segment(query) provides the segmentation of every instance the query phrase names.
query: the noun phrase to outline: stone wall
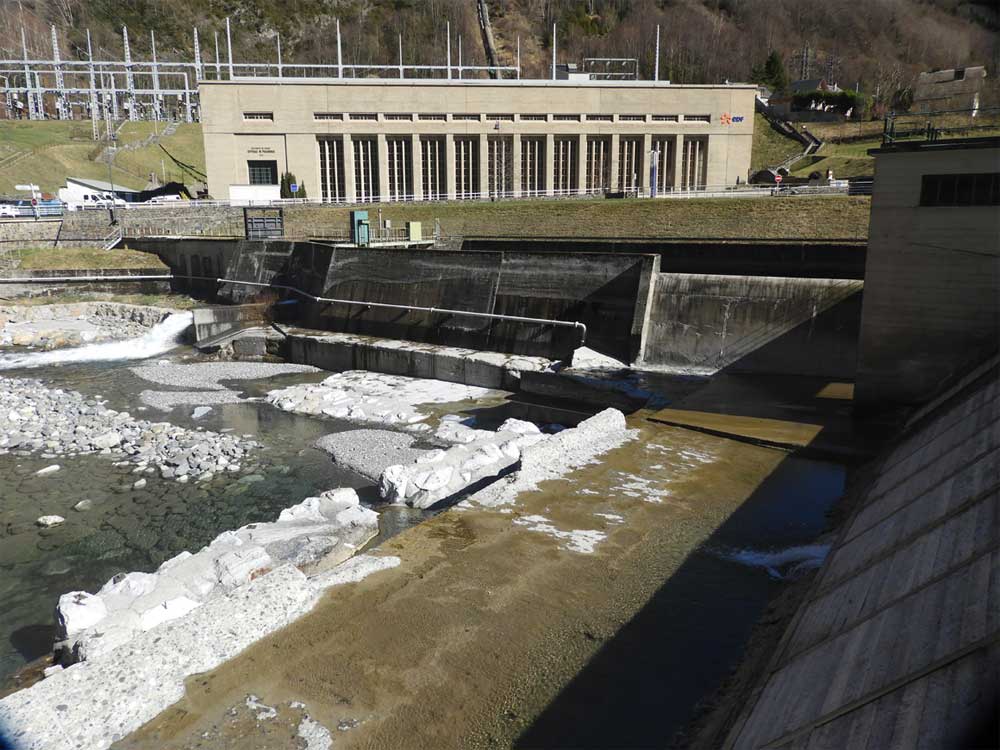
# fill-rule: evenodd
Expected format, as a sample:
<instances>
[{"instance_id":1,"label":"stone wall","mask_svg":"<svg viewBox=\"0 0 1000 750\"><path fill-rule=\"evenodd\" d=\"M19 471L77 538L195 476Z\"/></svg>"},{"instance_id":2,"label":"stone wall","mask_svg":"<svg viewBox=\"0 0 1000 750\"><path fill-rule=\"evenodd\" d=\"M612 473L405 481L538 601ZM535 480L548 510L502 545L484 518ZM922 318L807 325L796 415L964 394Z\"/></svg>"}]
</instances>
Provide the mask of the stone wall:
<instances>
[{"instance_id":1,"label":"stone wall","mask_svg":"<svg viewBox=\"0 0 1000 750\"><path fill-rule=\"evenodd\" d=\"M660 273L655 278L642 363L655 367L710 373L726 367L730 370L853 378L856 368L862 281Z\"/></svg>"},{"instance_id":2,"label":"stone wall","mask_svg":"<svg viewBox=\"0 0 1000 750\"><path fill-rule=\"evenodd\" d=\"M57 218L46 218L40 220L10 219L0 220L0 250L7 249L17 249L25 247L54 246L59 236L62 222Z\"/></svg>"}]
</instances>

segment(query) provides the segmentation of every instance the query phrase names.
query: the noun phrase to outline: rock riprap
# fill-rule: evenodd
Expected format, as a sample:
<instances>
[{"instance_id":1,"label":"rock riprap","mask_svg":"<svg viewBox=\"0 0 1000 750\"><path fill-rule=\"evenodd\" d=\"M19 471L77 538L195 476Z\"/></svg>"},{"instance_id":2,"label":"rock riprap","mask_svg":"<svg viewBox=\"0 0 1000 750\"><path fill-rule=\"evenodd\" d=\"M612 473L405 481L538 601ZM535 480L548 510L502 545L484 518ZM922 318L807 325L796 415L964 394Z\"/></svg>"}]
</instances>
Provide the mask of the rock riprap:
<instances>
[{"instance_id":1,"label":"rock riprap","mask_svg":"<svg viewBox=\"0 0 1000 750\"><path fill-rule=\"evenodd\" d=\"M118 455L144 468L155 467L162 477L185 481L191 478L206 480L221 472L238 472L251 451L260 446L256 441L209 431L192 431L167 423L135 419L127 412L106 408L99 401L85 398L81 393L62 389L48 389L38 380L0 378L0 454L15 453L22 455L40 451L52 456L103 453Z\"/></svg>"},{"instance_id":2,"label":"rock riprap","mask_svg":"<svg viewBox=\"0 0 1000 750\"><path fill-rule=\"evenodd\" d=\"M497 393L489 389L429 379L423 379L361 371L347 371L332 375L320 383L298 385L272 391L267 394L267 400L283 410L313 415L323 415L355 423L386 426L393 425L416 431L427 431L431 429L425 422L428 415L417 408L422 405L458 402L483 398Z\"/></svg>"},{"instance_id":3,"label":"rock riprap","mask_svg":"<svg viewBox=\"0 0 1000 750\"><path fill-rule=\"evenodd\" d=\"M211 600L220 597L285 564L306 567L321 563L324 568L344 562L378 532L378 514L362 506L354 489L332 490L284 510L275 522L251 524L222 534L197 553L183 552L162 564L155 573L133 572L114 576L95 594L75 590L60 597L56 612L64 664L87 660L106 653L134 639L136 635L183 616Z\"/></svg>"},{"instance_id":4,"label":"rock riprap","mask_svg":"<svg viewBox=\"0 0 1000 750\"><path fill-rule=\"evenodd\" d=\"M388 466L379 478L380 495L390 502L426 509L484 479L497 476L505 469L520 461L522 449L548 438L533 423L509 418L496 432L470 428L453 419L447 419L442 421L434 436L455 444L445 450L429 451L417 457L411 463Z\"/></svg>"}]
</instances>

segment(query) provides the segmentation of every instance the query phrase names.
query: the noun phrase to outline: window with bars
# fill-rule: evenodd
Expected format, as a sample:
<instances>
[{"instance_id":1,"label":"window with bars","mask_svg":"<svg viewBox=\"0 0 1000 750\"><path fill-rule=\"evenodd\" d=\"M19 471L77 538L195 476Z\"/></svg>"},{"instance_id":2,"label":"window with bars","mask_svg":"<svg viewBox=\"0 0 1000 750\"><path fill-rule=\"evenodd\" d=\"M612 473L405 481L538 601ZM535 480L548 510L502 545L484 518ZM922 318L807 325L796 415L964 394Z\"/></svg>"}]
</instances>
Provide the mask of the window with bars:
<instances>
[{"instance_id":1,"label":"window with bars","mask_svg":"<svg viewBox=\"0 0 1000 750\"><path fill-rule=\"evenodd\" d=\"M696 137L684 137L683 144L682 161L681 190L703 190L706 184L707 168L708 137L702 136Z\"/></svg>"},{"instance_id":2,"label":"window with bars","mask_svg":"<svg viewBox=\"0 0 1000 750\"><path fill-rule=\"evenodd\" d=\"M379 185L378 150L376 138L364 137L353 139L355 190L356 199L360 202L370 202L378 200L380 194Z\"/></svg>"},{"instance_id":3,"label":"window with bars","mask_svg":"<svg viewBox=\"0 0 1000 750\"><path fill-rule=\"evenodd\" d=\"M460 199L477 197L479 193L479 138L454 138L455 156L455 187L456 197Z\"/></svg>"},{"instance_id":4,"label":"window with bars","mask_svg":"<svg viewBox=\"0 0 1000 750\"><path fill-rule=\"evenodd\" d=\"M391 137L386 139L388 165L388 192L390 201L404 201L413 199L411 148L411 139L407 137L399 138Z\"/></svg>"},{"instance_id":5,"label":"window with bars","mask_svg":"<svg viewBox=\"0 0 1000 750\"><path fill-rule=\"evenodd\" d=\"M547 114L522 114L518 116L520 121L547 121Z\"/></svg>"},{"instance_id":6,"label":"window with bars","mask_svg":"<svg viewBox=\"0 0 1000 750\"><path fill-rule=\"evenodd\" d=\"M553 142L554 153L553 170L553 187L556 194L574 194L578 189L577 163L578 155L578 137L569 138L555 138Z\"/></svg>"},{"instance_id":7,"label":"window with bars","mask_svg":"<svg viewBox=\"0 0 1000 750\"><path fill-rule=\"evenodd\" d=\"M277 161L273 160L250 160L247 162L248 170L248 184L253 185L273 185L278 184Z\"/></svg>"},{"instance_id":8,"label":"window with bars","mask_svg":"<svg viewBox=\"0 0 1000 750\"><path fill-rule=\"evenodd\" d=\"M591 193L598 193L607 191L610 187L610 163L611 137L589 137L587 141L586 170L586 190Z\"/></svg>"},{"instance_id":9,"label":"window with bars","mask_svg":"<svg viewBox=\"0 0 1000 750\"><path fill-rule=\"evenodd\" d=\"M274 117L272 112L253 111L255 112L243 112L243 119L246 121L273 121Z\"/></svg>"},{"instance_id":10,"label":"window with bars","mask_svg":"<svg viewBox=\"0 0 1000 750\"><path fill-rule=\"evenodd\" d=\"M619 154L618 165L619 169L618 182L620 190L627 193L636 193L642 185L642 138L622 137L619 141Z\"/></svg>"},{"instance_id":11,"label":"window with bars","mask_svg":"<svg viewBox=\"0 0 1000 750\"><path fill-rule=\"evenodd\" d=\"M453 121L475 121L477 122L481 120L481 114L460 113L462 114L453 114L452 117Z\"/></svg>"},{"instance_id":12,"label":"window with bars","mask_svg":"<svg viewBox=\"0 0 1000 750\"><path fill-rule=\"evenodd\" d=\"M973 173L965 174L923 175L919 205L929 207L966 206L993 206L1000 205L1000 173Z\"/></svg>"},{"instance_id":13,"label":"window with bars","mask_svg":"<svg viewBox=\"0 0 1000 750\"><path fill-rule=\"evenodd\" d=\"M513 137L507 136L491 136L488 140L488 184L490 197L507 197L513 194Z\"/></svg>"},{"instance_id":14,"label":"window with bars","mask_svg":"<svg viewBox=\"0 0 1000 750\"><path fill-rule=\"evenodd\" d=\"M521 191L523 196L534 196L543 194L545 190L545 139L541 137L521 137Z\"/></svg>"},{"instance_id":15,"label":"window with bars","mask_svg":"<svg viewBox=\"0 0 1000 750\"><path fill-rule=\"evenodd\" d=\"M658 193L674 191L674 178L676 165L675 158L675 149L676 137L668 138L654 138L652 142L653 150L653 157L656 165L655 176L655 186Z\"/></svg>"},{"instance_id":16,"label":"window with bars","mask_svg":"<svg viewBox=\"0 0 1000 750\"><path fill-rule=\"evenodd\" d=\"M414 116L410 113L388 113L383 115L384 119L388 121L412 121Z\"/></svg>"},{"instance_id":17,"label":"window with bars","mask_svg":"<svg viewBox=\"0 0 1000 750\"><path fill-rule=\"evenodd\" d=\"M711 116L706 114L704 115L687 115L687 113L684 117L684 122L706 122L706 123L711 121Z\"/></svg>"},{"instance_id":18,"label":"window with bars","mask_svg":"<svg viewBox=\"0 0 1000 750\"><path fill-rule=\"evenodd\" d=\"M420 139L421 157L422 192L425 200L440 200L446 198L445 167L445 139L441 137L424 137Z\"/></svg>"},{"instance_id":19,"label":"window with bars","mask_svg":"<svg viewBox=\"0 0 1000 750\"><path fill-rule=\"evenodd\" d=\"M376 113L349 113L349 119L353 121L375 121L378 119Z\"/></svg>"},{"instance_id":20,"label":"window with bars","mask_svg":"<svg viewBox=\"0 0 1000 750\"><path fill-rule=\"evenodd\" d=\"M679 116L675 114L652 114L652 120L658 122L679 122Z\"/></svg>"},{"instance_id":21,"label":"window with bars","mask_svg":"<svg viewBox=\"0 0 1000 750\"><path fill-rule=\"evenodd\" d=\"M314 112L314 120L325 121L337 120L342 121L344 117L343 113L323 112Z\"/></svg>"},{"instance_id":22,"label":"window with bars","mask_svg":"<svg viewBox=\"0 0 1000 750\"><path fill-rule=\"evenodd\" d=\"M609 114L587 114L586 117L587 121L601 121L610 122L613 120L613 116Z\"/></svg>"},{"instance_id":23,"label":"window with bars","mask_svg":"<svg viewBox=\"0 0 1000 750\"><path fill-rule=\"evenodd\" d=\"M579 122L582 117L578 114L553 114L553 121L570 121Z\"/></svg>"},{"instance_id":24,"label":"window with bars","mask_svg":"<svg viewBox=\"0 0 1000 750\"><path fill-rule=\"evenodd\" d=\"M339 138L324 138L318 140L320 173L321 200L328 202L341 202L345 201L344 184L343 140Z\"/></svg>"},{"instance_id":25,"label":"window with bars","mask_svg":"<svg viewBox=\"0 0 1000 750\"><path fill-rule=\"evenodd\" d=\"M425 113L418 115L418 119L422 121L444 121L447 119L447 115L442 113Z\"/></svg>"},{"instance_id":26,"label":"window with bars","mask_svg":"<svg viewBox=\"0 0 1000 750\"><path fill-rule=\"evenodd\" d=\"M489 121L507 121L514 122L514 114L487 114L485 118Z\"/></svg>"},{"instance_id":27,"label":"window with bars","mask_svg":"<svg viewBox=\"0 0 1000 750\"><path fill-rule=\"evenodd\" d=\"M620 122L646 122L646 116L642 114L623 114L618 117Z\"/></svg>"}]
</instances>

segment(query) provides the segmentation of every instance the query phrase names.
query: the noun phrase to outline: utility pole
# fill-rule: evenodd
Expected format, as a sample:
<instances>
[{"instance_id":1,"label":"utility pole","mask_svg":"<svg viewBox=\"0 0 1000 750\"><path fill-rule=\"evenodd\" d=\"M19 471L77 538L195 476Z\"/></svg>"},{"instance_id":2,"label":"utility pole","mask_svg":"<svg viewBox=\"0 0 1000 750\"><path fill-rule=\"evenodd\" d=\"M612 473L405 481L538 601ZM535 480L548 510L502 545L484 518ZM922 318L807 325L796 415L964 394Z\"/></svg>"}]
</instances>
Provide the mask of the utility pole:
<instances>
[{"instance_id":1,"label":"utility pole","mask_svg":"<svg viewBox=\"0 0 1000 750\"><path fill-rule=\"evenodd\" d=\"M93 63L93 58L90 29L87 29L87 44L89 83L89 95L92 124L92 136L95 141L99 140L99 135L97 94L96 89L95 71Z\"/></svg>"},{"instance_id":2,"label":"utility pole","mask_svg":"<svg viewBox=\"0 0 1000 750\"><path fill-rule=\"evenodd\" d=\"M655 50L654 73L654 81L659 81L660 47L660 25L656 25Z\"/></svg>"},{"instance_id":3,"label":"utility pole","mask_svg":"<svg viewBox=\"0 0 1000 750\"><path fill-rule=\"evenodd\" d=\"M124 25L122 28L126 76L126 85L128 92L128 119L133 121L138 119L138 114L136 105L134 76L131 61L131 57L127 29Z\"/></svg>"},{"instance_id":4,"label":"utility pole","mask_svg":"<svg viewBox=\"0 0 1000 750\"><path fill-rule=\"evenodd\" d=\"M552 32L552 51L551 74L552 80L556 80L557 40L557 28L555 23L553 23Z\"/></svg>"},{"instance_id":5,"label":"utility pole","mask_svg":"<svg viewBox=\"0 0 1000 750\"><path fill-rule=\"evenodd\" d=\"M228 66L229 80L232 80L234 76L233 60L230 25L230 20L228 16L226 18L226 37L228 57Z\"/></svg>"},{"instance_id":6,"label":"utility pole","mask_svg":"<svg viewBox=\"0 0 1000 750\"><path fill-rule=\"evenodd\" d=\"M58 119L62 120L69 119L65 91L65 84L59 51L57 34L55 25L51 25L51 36L55 77L56 91L56 106Z\"/></svg>"}]
</instances>

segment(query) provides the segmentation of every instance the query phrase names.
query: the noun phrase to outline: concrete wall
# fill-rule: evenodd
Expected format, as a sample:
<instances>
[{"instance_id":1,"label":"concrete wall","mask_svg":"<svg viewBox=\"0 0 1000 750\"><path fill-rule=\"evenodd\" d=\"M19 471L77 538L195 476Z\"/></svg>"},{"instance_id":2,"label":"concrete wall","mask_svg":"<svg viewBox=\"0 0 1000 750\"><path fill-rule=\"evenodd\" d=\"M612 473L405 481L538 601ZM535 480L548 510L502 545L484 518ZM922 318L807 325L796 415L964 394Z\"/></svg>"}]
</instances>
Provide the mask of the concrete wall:
<instances>
[{"instance_id":1,"label":"concrete wall","mask_svg":"<svg viewBox=\"0 0 1000 750\"><path fill-rule=\"evenodd\" d=\"M522 253L482 253L336 248L301 242L295 249L290 277L300 281L313 294L330 298L453 309L527 317L583 322L589 328L588 345L612 356L631 362L640 350L644 310L639 299L655 269L656 257L631 255L561 255ZM305 322L324 329L530 355L561 357L580 344L580 331L571 328L472 318L449 314L360 308L354 305L310 305Z\"/></svg>"},{"instance_id":2,"label":"concrete wall","mask_svg":"<svg viewBox=\"0 0 1000 750\"><path fill-rule=\"evenodd\" d=\"M661 273L655 276L650 305L649 321L642 362L647 366L698 371L729 370L852 378L855 373L860 316L862 281L844 280Z\"/></svg>"},{"instance_id":3,"label":"concrete wall","mask_svg":"<svg viewBox=\"0 0 1000 750\"><path fill-rule=\"evenodd\" d=\"M952 207L920 206L921 176L927 174L1000 172L1000 139L991 139L974 147L953 140L876 153L876 180L873 194L856 400L861 408L879 408L901 403L912 404L926 400L949 379L997 349L1000 331L1000 211L996 205Z\"/></svg>"},{"instance_id":4,"label":"concrete wall","mask_svg":"<svg viewBox=\"0 0 1000 750\"><path fill-rule=\"evenodd\" d=\"M611 138L610 190L618 190L618 138L642 138L638 175L643 186L648 184L648 155L653 137L671 137L679 147L687 136L708 138L708 184L733 184L737 177L747 178L754 120L754 87L747 85L672 85L661 82L477 81L344 79L319 82L203 81L200 88L209 191L215 198L227 198L230 185L248 183L248 160L275 160L279 172L292 171L314 197L320 196L319 135L341 139L346 164L353 165L351 136L376 136L382 196L387 197L387 136L440 136L446 139L446 195L455 195L455 137L477 136L481 166L486 167L485 142L492 135L512 136L514 192L519 193L521 137L530 136L578 138L579 165L585 161L587 135ZM353 168L344 169L345 198L352 201L356 193ZM551 193L553 178L551 152L546 155L545 190ZM421 159L412 159L413 186L420 186ZM248 119L244 113L271 113L272 120ZM680 162L677 158L670 178L680 183ZM709 115L708 123L686 119ZM576 120L555 119L562 115L576 116ZM340 119L317 119L318 113ZM587 115L613 118L588 120ZM672 122L652 117L677 117ZM488 186L483 174L478 187ZM521 119L524 114L545 119ZM642 117L641 122L621 116Z\"/></svg>"},{"instance_id":5,"label":"concrete wall","mask_svg":"<svg viewBox=\"0 0 1000 750\"><path fill-rule=\"evenodd\" d=\"M659 254L661 271L676 273L840 279L864 279L866 244L864 240L811 240L795 241L751 240L600 238L541 238L467 237L461 242L460 249L475 251L513 251L575 253L589 252Z\"/></svg>"}]
</instances>

